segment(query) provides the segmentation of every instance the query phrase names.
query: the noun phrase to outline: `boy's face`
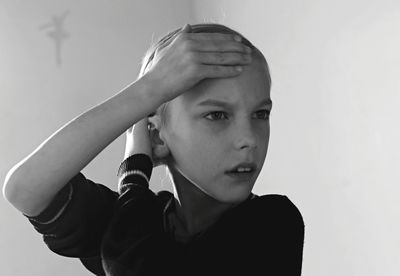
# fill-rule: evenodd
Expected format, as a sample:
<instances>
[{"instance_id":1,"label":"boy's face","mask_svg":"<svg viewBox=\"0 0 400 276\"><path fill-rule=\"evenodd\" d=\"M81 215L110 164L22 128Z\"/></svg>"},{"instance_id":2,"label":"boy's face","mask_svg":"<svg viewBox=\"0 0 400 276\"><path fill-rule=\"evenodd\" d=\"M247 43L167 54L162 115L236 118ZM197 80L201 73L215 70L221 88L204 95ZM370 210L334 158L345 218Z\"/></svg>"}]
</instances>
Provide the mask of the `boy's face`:
<instances>
[{"instance_id":1,"label":"boy's face","mask_svg":"<svg viewBox=\"0 0 400 276\"><path fill-rule=\"evenodd\" d=\"M244 68L243 72L237 77L227 78L205 79L196 86L168 103L168 124L161 131L172 156L173 161L171 165L179 168L193 183L205 193L219 201L229 203L241 202L248 197L261 170L266 157L270 134L269 113L271 109L271 103L265 103L266 100L270 100L270 85L268 79L268 70L265 63L258 57L253 55L253 62ZM250 180L237 180L225 173L242 162L254 162L258 167ZM225 107L199 104L208 99L217 100L227 103L230 107Z\"/></svg>"}]
</instances>

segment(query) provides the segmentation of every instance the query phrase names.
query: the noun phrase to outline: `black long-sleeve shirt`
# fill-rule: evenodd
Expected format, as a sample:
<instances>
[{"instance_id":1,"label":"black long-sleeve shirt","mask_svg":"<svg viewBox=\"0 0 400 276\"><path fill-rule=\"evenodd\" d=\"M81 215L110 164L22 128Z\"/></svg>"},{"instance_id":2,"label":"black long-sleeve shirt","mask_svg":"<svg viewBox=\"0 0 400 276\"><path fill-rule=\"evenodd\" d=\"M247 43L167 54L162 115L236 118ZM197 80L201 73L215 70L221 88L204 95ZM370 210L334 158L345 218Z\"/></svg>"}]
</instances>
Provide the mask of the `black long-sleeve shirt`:
<instances>
[{"instance_id":1,"label":"black long-sleeve shirt","mask_svg":"<svg viewBox=\"0 0 400 276\"><path fill-rule=\"evenodd\" d=\"M274 194L259 196L252 194L243 202L230 209L215 223L209 228L187 241L179 241L169 220L174 214L174 205L173 194L167 191L161 191L156 194L149 189L148 184L153 168L151 158L144 154L135 154L124 160L118 169L119 185L118 193L103 185L92 181L79 172L64 186L45 210L37 216L28 218L38 232L42 234L44 241L52 251L63 256L79 258L86 268L97 275L152 275L286 275L301 275L304 237L304 222L300 212L287 196Z\"/></svg>"}]
</instances>

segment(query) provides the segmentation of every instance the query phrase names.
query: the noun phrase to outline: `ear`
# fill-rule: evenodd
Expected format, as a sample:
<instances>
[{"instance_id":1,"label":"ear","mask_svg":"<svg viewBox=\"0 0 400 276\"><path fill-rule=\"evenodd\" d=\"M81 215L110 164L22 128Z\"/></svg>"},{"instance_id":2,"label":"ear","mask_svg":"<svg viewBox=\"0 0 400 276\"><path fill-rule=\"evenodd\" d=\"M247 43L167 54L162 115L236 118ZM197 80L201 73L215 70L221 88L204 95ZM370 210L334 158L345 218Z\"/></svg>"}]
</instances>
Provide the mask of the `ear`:
<instances>
[{"instance_id":1,"label":"ear","mask_svg":"<svg viewBox=\"0 0 400 276\"><path fill-rule=\"evenodd\" d=\"M165 139L162 135L162 132L160 132L161 128L161 119L159 115L155 115L153 116L148 118L149 126L148 124L150 142L151 142L154 167L159 165L166 164L166 160L169 155L170 155L170 151Z\"/></svg>"}]
</instances>

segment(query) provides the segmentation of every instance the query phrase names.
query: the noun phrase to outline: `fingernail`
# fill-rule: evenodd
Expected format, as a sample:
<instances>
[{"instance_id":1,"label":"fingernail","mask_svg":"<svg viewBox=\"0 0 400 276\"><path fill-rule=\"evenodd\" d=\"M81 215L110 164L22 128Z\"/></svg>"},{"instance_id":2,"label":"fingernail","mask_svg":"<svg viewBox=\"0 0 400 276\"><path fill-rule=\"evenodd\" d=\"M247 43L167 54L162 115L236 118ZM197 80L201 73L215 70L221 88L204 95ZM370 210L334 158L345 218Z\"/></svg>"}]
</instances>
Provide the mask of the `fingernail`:
<instances>
[{"instance_id":1,"label":"fingernail","mask_svg":"<svg viewBox=\"0 0 400 276\"><path fill-rule=\"evenodd\" d=\"M234 36L234 40L235 40L239 42L243 41L242 40L241 36L237 35Z\"/></svg>"}]
</instances>

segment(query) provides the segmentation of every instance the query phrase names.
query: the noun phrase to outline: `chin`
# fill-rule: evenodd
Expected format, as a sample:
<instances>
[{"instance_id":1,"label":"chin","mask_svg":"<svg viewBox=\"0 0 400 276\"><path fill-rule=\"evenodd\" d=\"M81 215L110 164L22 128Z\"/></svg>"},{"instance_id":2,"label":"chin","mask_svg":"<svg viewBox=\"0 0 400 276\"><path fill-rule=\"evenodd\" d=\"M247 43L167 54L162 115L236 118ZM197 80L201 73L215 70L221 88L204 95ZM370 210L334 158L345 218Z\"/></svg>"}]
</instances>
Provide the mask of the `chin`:
<instances>
[{"instance_id":1,"label":"chin","mask_svg":"<svg viewBox=\"0 0 400 276\"><path fill-rule=\"evenodd\" d=\"M223 194L218 195L217 200L224 203L237 204L242 202L247 199L251 192L251 190L244 190L240 191L233 191L223 192Z\"/></svg>"}]
</instances>

